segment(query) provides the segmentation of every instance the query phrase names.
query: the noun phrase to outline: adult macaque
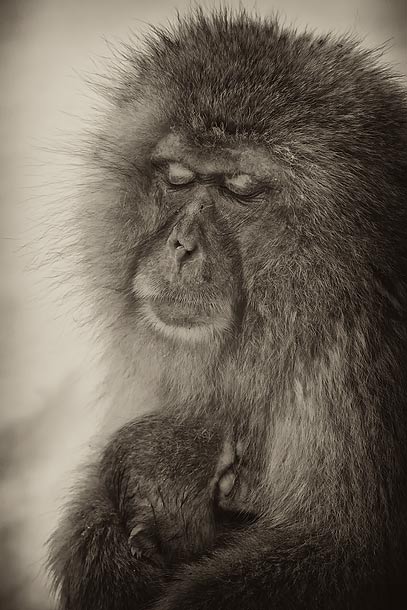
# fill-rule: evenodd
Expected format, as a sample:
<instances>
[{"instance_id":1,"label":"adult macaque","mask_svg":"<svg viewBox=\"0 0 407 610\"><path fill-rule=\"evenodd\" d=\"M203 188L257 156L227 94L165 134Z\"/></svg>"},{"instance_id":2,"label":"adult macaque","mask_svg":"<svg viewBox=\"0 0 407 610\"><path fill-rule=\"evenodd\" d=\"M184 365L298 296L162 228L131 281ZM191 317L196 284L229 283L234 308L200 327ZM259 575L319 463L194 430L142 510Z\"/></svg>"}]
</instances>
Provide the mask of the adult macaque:
<instances>
[{"instance_id":1,"label":"adult macaque","mask_svg":"<svg viewBox=\"0 0 407 610\"><path fill-rule=\"evenodd\" d=\"M404 607L407 569L407 138L405 93L390 72L376 63L374 56L348 39L293 32L271 21L240 14L198 12L169 30L156 30L142 51L128 49L109 94L110 110L98 126L87 157L90 179L80 218L84 262L97 317L104 324L112 384L130 399L139 370L150 377L155 411L117 432L84 482L53 540L51 560L62 610L262 610L271 609L356 610ZM120 394L117 390L111 410L120 410Z\"/></svg>"}]
</instances>

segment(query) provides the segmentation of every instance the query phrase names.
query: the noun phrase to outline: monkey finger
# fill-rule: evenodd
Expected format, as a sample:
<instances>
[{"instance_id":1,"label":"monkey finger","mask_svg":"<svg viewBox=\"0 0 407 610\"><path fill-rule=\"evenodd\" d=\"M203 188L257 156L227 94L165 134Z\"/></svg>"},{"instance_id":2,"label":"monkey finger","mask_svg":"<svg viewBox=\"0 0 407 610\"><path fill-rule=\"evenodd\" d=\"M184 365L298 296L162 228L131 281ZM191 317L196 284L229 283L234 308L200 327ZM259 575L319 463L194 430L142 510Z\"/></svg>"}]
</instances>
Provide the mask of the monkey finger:
<instances>
[{"instance_id":1,"label":"monkey finger","mask_svg":"<svg viewBox=\"0 0 407 610\"><path fill-rule=\"evenodd\" d=\"M164 562L160 552L159 545L154 534L143 524L138 524L131 530L128 541L131 553L134 558L140 560L144 560L157 566L162 567Z\"/></svg>"}]
</instances>

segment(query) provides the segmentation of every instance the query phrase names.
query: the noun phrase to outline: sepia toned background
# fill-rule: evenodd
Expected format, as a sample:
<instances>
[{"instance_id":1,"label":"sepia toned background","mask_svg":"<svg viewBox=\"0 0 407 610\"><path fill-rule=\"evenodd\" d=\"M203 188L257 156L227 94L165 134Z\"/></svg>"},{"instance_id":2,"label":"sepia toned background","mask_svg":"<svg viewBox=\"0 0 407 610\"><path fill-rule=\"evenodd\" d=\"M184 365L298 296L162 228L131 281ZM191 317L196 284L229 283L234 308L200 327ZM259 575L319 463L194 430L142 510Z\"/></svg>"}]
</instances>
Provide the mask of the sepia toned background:
<instances>
[{"instance_id":1,"label":"sepia toned background","mask_svg":"<svg viewBox=\"0 0 407 610\"><path fill-rule=\"evenodd\" d=\"M81 130L81 117L92 117L94 94L85 86L86 75L97 72L110 52L106 39L115 43L129 38L131 31L142 34L150 23L162 23L191 6L191 2L122 0L2 0L0 7L0 384L0 609L5 610L47 610L53 606L48 595L44 564L44 544L56 521L57 508L66 494L73 473L92 445L90 440L101 416L101 408L95 398L100 377L98 354L88 327L82 323L80 295L71 291L68 276L69 263L64 254L65 214L76 195L70 184L70 161L65 153L67 141L75 146L75 134ZM406 74L407 12L405 0L278 0L258 2L228 2L230 6L244 6L267 16L277 11L284 22L322 31L333 30L358 34L369 48L386 44L385 61L393 65L397 72Z\"/></svg>"}]
</instances>

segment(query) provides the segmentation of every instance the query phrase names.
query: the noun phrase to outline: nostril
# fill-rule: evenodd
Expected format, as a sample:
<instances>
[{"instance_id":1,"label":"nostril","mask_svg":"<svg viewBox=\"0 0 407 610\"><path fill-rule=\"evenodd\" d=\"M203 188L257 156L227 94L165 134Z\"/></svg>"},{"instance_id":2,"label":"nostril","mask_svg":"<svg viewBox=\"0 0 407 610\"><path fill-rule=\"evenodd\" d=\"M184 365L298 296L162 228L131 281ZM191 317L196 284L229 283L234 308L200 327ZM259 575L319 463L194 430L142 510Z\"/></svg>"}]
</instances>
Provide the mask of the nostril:
<instances>
[{"instance_id":1,"label":"nostril","mask_svg":"<svg viewBox=\"0 0 407 610\"><path fill-rule=\"evenodd\" d=\"M184 260L193 257L196 251L196 247L192 248L186 248L184 245L180 244L175 246L175 255L177 260Z\"/></svg>"},{"instance_id":2,"label":"nostril","mask_svg":"<svg viewBox=\"0 0 407 610\"><path fill-rule=\"evenodd\" d=\"M194 260L199 248L196 240L192 238L180 239L176 238L172 240L173 255L178 269L180 269L183 263Z\"/></svg>"},{"instance_id":3,"label":"nostril","mask_svg":"<svg viewBox=\"0 0 407 610\"><path fill-rule=\"evenodd\" d=\"M179 239L176 239L173 244L175 249L176 250L180 251L181 250L187 255L185 256L190 255L196 251L198 247L198 245L195 239L186 239L181 242Z\"/></svg>"},{"instance_id":4,"label":"nostril","mask_svg":"<svg viewBox=\"0 0 407 610\"><path fill-rule=\"evenodd\" d=\"M188 231L184 232L175 227L168 239L167 245L169 248L170 256L175 262L177 269L180 270L183 263L192 262L200 250L198 239L195 235Z\"/></svg>"}]
</instances>

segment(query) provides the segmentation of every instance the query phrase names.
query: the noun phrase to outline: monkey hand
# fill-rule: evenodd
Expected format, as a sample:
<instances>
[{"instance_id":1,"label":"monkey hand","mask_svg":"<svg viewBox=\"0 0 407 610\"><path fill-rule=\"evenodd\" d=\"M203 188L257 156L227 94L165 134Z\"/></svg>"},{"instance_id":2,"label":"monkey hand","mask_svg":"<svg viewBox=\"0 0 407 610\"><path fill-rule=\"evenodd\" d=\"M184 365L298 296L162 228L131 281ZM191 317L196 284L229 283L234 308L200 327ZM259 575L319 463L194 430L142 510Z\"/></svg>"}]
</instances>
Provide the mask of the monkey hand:
<instances>
[{"instance_id":1,"label":"monkey hand","mask_svg":"<svg viewBox=\"0 0 407 610\"><path fill-rule=\"evenodd\" d=\"M134 516L131 521L131 529L128 542L133 557L141 561L145 560L157 566L169 568L178 562L191 560L210 550L215 541L215 537L232 526L239 525L242 519L236 515L247 515L248 486L243 476L244 469L240 467L230 442L225 441L220 453L214 474L207 484L194 487L194 483L200 478L196 475L194 482L190 483L179 492L175 484L169 487L165 476L161 482L158 477L146 479L139 476L138 485L132 482L133 489L137 487L137 493L126 499L134 507Z\"/></svg>"},{"instance_id":2,"label":"monkey hand","mask_svg":"<svg viewBox=\"0 0 407 610\"><path fill-rule=\"evenodd\" d=\"M132 422L117 432L106 449L101 467L110 494L121 512L128 538L128 547L135 561L142 561L171 570L179 563L194 560L214 547L218 534L223 531L222 517L217 509L232 511L240 503L237 482L237 451L231 439L225 439L224 432L203 426L201 421L176 422L172 419L167 421L165 414L157 414Z\"/></svg>"},{"instance_id":3,"label":"monkey hand","mask_svg":"<svg viewBox=\"0 0 407 610\"><path fill-rule=\"evenodd\" d=\"M128 544L128 535L124 515L117 506L115 495L111 493L111 488L106 486L99 465L95 465L89 470L87 478L83 481L82 490L72 501L67 508L67 512L50 542L50 564L55 588L58 593L58 610L132 610L145 607L161 596L164 580L164 573L159 563L145 560L141 561L131 553Z\"/></svg>"}]
</instances>

